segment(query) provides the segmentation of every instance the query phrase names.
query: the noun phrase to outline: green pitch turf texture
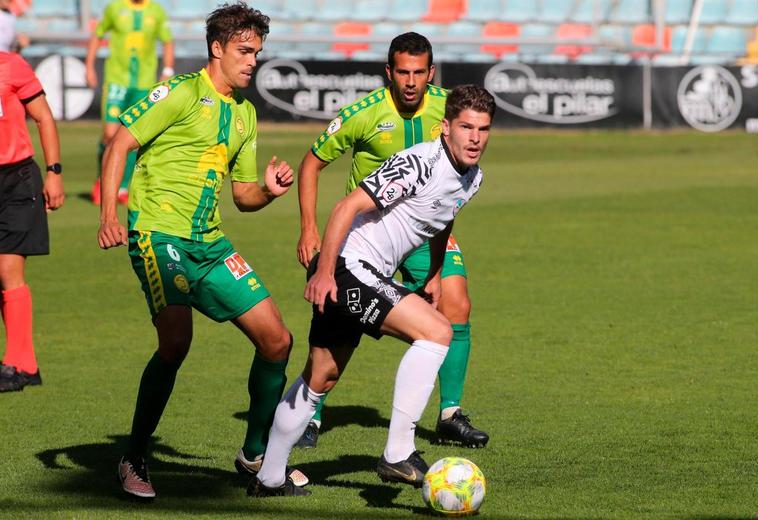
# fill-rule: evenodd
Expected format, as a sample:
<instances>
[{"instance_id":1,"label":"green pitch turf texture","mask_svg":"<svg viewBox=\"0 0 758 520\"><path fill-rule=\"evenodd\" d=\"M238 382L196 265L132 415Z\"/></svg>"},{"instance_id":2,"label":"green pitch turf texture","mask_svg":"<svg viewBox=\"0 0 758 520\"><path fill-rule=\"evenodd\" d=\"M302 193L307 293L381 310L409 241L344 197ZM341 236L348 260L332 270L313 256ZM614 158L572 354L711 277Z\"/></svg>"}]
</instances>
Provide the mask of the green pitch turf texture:
<instances>
[{"instance_id":1,"label":"green pitch turf texture","mask_svg":"<svg viewBox=\"0 0 758 520\"><path fill-rule=\"evenodd\" d=\"M448 454L468 457L481 467L489 483L481 518L758 518L758 185L758 138L743 133L497 133L492 139L483 165L487 176L480 193L462 213L454 230L466 254L472 300L473 349L463 406L476 424L490 433L490 445L480 450L431 445L438 400L436 391L418 427L418 447L430 463ZM232 463L243 436L251 346L231 324L216 324L196 314L193 346L156 434L152 476L159 498L147 505L125 499L116 480L116 464L129 428L140 375L156 344L146 305L124 249L101 251L96 244L98 210L84 198L94 178L97 124L62 124L61 129L67 200L63 209L50 216L53 255L28 261L28 279L34 294L34 337L45 385L0 397L0 516L11 518L160 518L197 516L278 519L424 517L427 513L418 490L382 483L373 471L386 439L394 374L405 345L392 339L364 341L327 405L317 450L295 450L291 462L311 476L313 494L310 498L253 500L245 496L246 480L236 475ZM295 190L258 214L240 214L233 206L227 185L223 202L224 230L266 282L296 338L288 373L290 382L296 378L305 360L310 307L302 298L304 273L295 256L299 220ZM264 126L260 132L259 162L262 166L274 152L295 166L320 127ZM349 161L345 158L323 172L320 223L342 192Z\"/></svg>"}]
</instances>

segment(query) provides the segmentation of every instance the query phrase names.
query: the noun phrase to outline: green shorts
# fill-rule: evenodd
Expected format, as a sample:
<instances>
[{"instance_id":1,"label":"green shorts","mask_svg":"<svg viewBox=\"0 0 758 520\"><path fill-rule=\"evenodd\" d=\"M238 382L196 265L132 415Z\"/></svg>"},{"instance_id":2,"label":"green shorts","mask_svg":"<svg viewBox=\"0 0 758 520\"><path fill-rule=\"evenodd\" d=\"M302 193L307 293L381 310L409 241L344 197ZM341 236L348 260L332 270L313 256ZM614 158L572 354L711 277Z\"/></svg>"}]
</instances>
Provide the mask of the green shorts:
<instances>
[{"instance_id":1,"label":"green shorts","mask_svg":"<svg viewBox=\"0 0 758 520\"><path fill-rule=\"evenodd\" d=\"M427 242L412 252L398 268L402 276L403 284L409 289L415 292L422 288L428 275L430 266L430 252L429 243ZM441 274L442 278L455 275L467 277L463 254L454 237L451 235L448 240Z\"/></svg>"},{"instance_id":2,"label":"green shorts","mask_svg":"<svg viewBox=\"0 0 758 520\"><path fill-rule=\"evenodd\" d=\"M129 253L133 269L139 278L153 319L166 305L184 305L193 307L215 321L221 322L236 318L270 295L256 273L234 249L231 243L224 237L208 243L198 242L157 232L131 231L129 235Z\"/></svg>"},{"instance_id":3,"label":"green shorts","mask_svg":"<svg viewBox=\"0 0 758 520\"><path fill-rule=\"evenodd\" d=\"M149 93L149 89L142 89L132 88L122 85L110 82L104 82L101 111L102 120L108 123L119 123L119 115L138 101L145 97Z\"/></svg>"}]
</instances>

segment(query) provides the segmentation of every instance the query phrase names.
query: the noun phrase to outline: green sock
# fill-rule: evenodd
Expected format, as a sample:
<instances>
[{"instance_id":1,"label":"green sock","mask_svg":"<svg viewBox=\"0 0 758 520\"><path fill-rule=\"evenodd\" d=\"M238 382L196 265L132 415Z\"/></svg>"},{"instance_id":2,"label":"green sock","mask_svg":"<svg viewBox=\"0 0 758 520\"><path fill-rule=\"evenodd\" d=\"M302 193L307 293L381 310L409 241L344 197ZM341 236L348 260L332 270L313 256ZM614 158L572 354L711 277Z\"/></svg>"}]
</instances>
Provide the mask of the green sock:
<instances>
[{"instance_id":1,"label":"green sock","mask_svg":"<svg viewBox=\"0 0 758 520\"><path fill-rule=\"evenodd\" d=\"M316 407L316 410L314 416L312 417L312 421L316 421L320 426L321 420L321 416L322 410L324 406L325 401L328 395L327 391L322 397Z\"/></svg>"},{"instance_id":2,"label":"green sock","mask_svg":"<svg viewBox=\"0 0 758 520\"><path fill-rule=\"evenodd\" d=\"M137 156L137 151L133 150L127 154L126 162L125 164L124 175L121 182L120 189L128 189L133 173L136 162Z\"/></svg>"},{"instance_id":3,"label":"green sock","mask_svg":"<svg viewBox=\"0 0 758 520\"><path fill-rule=\"evenodd\" d=\"M445 359L439 371L440 393L440 410L455 406L460 406L466 374L471 344L470 335L470 323L464 324L452 324L453 338Z\"/></svg>"},{"instance_id":4,"label":"green sock","mask_svg":"<svg viewBox=\"0 0 758 520\"><path fill-rule=\"evenodd\" d=\"M250 396L250 406L248 414L248 425L243 447L243 451L247 460L252 460L258 455L264 453L268 439L269 432L272 425L276 408L281 398L286 382L286 375L285 371L288 360L276 361L269 361L256 353L251 367L248 384L248 389Z\"/></svg>"},{"instance_id":5,"label":"green sock","mask_svg":"<svg viewBox=\"0 0 758 520\"><path fill-rule=\"evenodd\" d=\"M156 428L172 392L177 372L181 364L166 363L156 351L145 368L141 379L128 447L128 455L145 456L149 440Z\"/></svg>"}]
</instances>

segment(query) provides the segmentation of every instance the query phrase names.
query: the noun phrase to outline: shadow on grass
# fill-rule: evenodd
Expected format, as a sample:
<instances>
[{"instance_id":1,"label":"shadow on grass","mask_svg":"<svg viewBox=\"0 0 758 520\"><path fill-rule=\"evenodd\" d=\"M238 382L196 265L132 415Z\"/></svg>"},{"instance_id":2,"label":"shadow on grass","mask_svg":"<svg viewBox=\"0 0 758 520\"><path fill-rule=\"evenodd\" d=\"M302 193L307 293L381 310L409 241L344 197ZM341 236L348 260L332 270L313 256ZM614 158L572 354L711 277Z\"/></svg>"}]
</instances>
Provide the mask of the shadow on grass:
<instances>
[{"instance_id":1,"label":"shadow on grass","mask_svg":"<svg viewBox=\"0 0 758 520\"><path fill-rule=\"evenodd\" d=\"M150 510L160 510L208 513L260 510L308 511L309 517L322 517L318 510L312 510L318 504L307 499L288 499L242 500L249 480L232 469L227 471L204 464L204 458L180 452L154 438L150 464L150 474L159 496L155 501L143 504ZM78 445L46 450L37 453L36 457L48 471L48 480L40 487L55 496L50 509L121 509L136 501L122 492L116 473L117 462L126 444L126 436L108 436L109 442ZM428 509L395 503L404 486L376 484L350 480L349 474L359 472L374 472L377 457L364 455L344 455L335 459L306 463L297 466L316 484L310 487L317 499L320 488L340 488L344 490L356 490L364 502L363 507L368 516L373 516L373 509L395 509L426 515ZM32 504L12 500L3 502L3 509L21 511L45 506L38 503ZM323 518L338 517L354 517L356 512L324 511ZM302 501L302 507L289 507Z\"/></svg>"},{"instance_id":2,"label":"shadow on grass","mask_svg":"<svg viewBox=\"0 0 758 520\"><path fill-rule=\"evenodd\" d=\"M389 419L382 417L377 409L363 406L356 406L352 405L342 406L333 406L325 405L322 411L322 423L319 434L319 438L325 435L332 430L338 428L351 425L356 425L368 428L378 427L386 429L389 427ZM436 433L431 430L417 426L416 431L416 437L432 443L437 439ZM233 417L239 420L247 421L247 410L234 413Z\"/></svg>"}]
</instances>

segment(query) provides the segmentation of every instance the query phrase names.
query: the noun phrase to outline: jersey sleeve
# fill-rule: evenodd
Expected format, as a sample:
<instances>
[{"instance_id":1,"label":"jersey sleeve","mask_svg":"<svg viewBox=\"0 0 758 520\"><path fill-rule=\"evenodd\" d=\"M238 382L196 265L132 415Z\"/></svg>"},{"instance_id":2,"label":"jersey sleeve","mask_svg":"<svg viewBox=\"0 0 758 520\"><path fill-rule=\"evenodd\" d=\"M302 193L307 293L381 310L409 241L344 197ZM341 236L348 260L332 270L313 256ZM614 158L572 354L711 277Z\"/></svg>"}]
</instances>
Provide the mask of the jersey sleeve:
<instances>
[{"instance_id":1,"label":"jersey sleeve","mask_svg":"<svg viewBox=\"0 0 758 520\"><path fill-rule=\"evenodd\" d=\"M170 42L173 39L170 27L168 23L167 16L165 11L162 7L159 12L157 23L157 36L160 41L164 43Z\"/></svg>"},{"instance_id":2,"label":"jersey sleeve","mask_svg":"<svg viewBox=\"0 0 758 520\"><path fill-rule=\"evenodd\" d=\"M430 176L430 167L422 158L414 154L401 152L392 156L373 172L364 179L359 185L374 201L378 209L384 209L402 199L412 197L426 184Z\"/></svg>"},{"instance_id":3,"label":"jersey sleeve","mask_svg":"<svg viewBox=\"0 0 758 520\"><path fill-rule=\"evenodd\" d=\"M331 162L338 158L353 147L355 143L360 141L364 133L365 125L368 115L368 110L351 116L347 116L344 109L339 112L337 117L331 121L325 130L314 143L311 148L312 152L320 159L325 162Z\"/></svg>"},{"instance_id":4,"label":"jersey sleeve","mask_svg":"<svg viewBox=\"0 0 758 520\"><path fill-rule=\"evenodd\" d=\"M122 123L136 139L141 146L150 141L184 116L185 112L192 106L193 90L187 82L182 82L172 88L165 82L159 84L145 97L123 112L119 117Z\"/></svg>"},{"instance_id":5,"label":"jersey sleeve","mask_svg":"<svg viewBox=\"0 0 758 520\"><path fill-rule=\"evenodd\" d=\"M253 108L250 123L252 128L240 149L231 166L231 177L234 182L257 182L258 178L257 173L257 126L255 112Z\"/></svg>"},{"instance_id":6,"label":"jersey sleeve","mask_svg":"<svg viewBox=\"0 0 758 520\"><path fill-rule=\"evenodd\" d=\"M14 60L12 68L13 72L11 79L13 87L19 100L24 104L32 100L44 92L41 84L30 65L24 59L17 55L14 55Z\"/></svg>"},{"instance_id":7,"label":"jersey sleeve","mask_svg":"<svg viewBox=\"0 0 758 520\"><path fill-rule=\"evenodd\" d=\"M103 13L103 17L102 18L97 25L95 29L95 34L98 38L102 39L108 31L109 32L113 27L113 3L109 3L106 7Z\"/></svg>"}]
</instances>

